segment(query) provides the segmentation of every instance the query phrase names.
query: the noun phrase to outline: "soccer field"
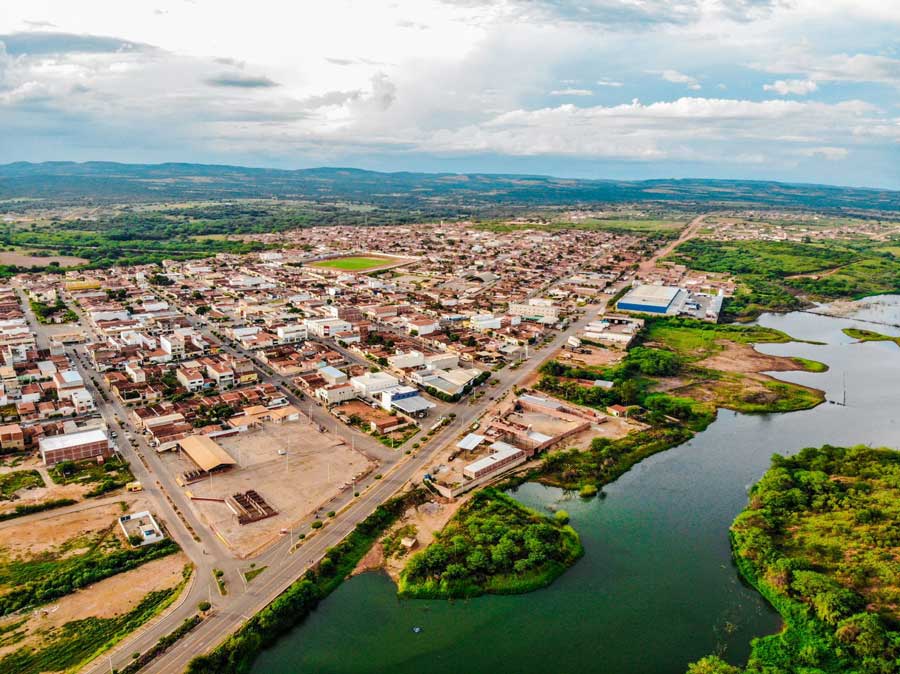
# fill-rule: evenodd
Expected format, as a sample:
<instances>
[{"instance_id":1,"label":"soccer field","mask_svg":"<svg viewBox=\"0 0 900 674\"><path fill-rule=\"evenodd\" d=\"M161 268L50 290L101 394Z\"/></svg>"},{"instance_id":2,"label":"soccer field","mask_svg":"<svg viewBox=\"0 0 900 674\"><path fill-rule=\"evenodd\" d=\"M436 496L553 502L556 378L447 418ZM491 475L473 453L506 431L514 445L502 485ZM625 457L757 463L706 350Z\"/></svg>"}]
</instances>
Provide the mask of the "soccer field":
<instances>
[{"instance_id":1,"label":"soccer field","mask_svg":"<svg viewBox=\"0 0 900 674\"><path fill-rule=\"evenodd\" d=\"M325 260L313 263L311 266L332 268L353 271L361 271L378 268L394 262L394 260L387 258L361 257L352 257L347 257Z\"/></svg>"}]
</instances>

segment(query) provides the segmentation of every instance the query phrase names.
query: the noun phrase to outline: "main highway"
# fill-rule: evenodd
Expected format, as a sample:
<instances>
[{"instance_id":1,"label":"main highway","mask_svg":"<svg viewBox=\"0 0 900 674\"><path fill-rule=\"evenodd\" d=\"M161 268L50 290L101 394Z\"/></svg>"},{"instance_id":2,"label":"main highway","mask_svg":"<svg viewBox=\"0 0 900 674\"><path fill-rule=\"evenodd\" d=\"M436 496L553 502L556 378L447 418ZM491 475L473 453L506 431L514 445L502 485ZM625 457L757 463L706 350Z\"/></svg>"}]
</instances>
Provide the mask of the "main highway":
<instances>
[{"instance_id":1,"label":"main highway","mask_svg":"<svg viewBox=\"0 0 900 674\"><path fill-rule=\"evenodd\" d=\"M196 566L188 586L172 606L81 670L89 674L100 674L121 668L133 660L132 653L147 651L196 612L200 601L211 601L213 608L201 623L141 671L165 674L183 671L190 659L215 647L279 595L320 560L327 550L341 541L383 502L412 482L419 482L436 455L481 417L495 401L532 376L544 359L598 314L600 306L588 306L583 316L533 352L516 370L508 367L493 374L494 385L483 384L484 394L471 402L462 402L452 407L457 415L410 455L386 448L364 434L340 424L336 426L333 417L317 406L301 402L289 389L289 381L275 375L262 378L281 386L289 399L311 417L381 463L381 480L371 476L357 485L358 497L348 490L326 505L338 514L314 534L310 528L313 518L301 523L282 539L254 558L237 559L196 516L183 489L178 486L170 468L128 421L128 411L93 383L83 347L77 347L69 353L97 403L99 411L111 431L118 433L120 448L169 532ZM27 320L38 336L39 346L47 346L51 332L37 321L25 302ZM222 569L229 592L221 597L213 579L213 569ZM252 565L267 569L248 584L242 575ZM98 339L78 307L72 307L78 315L80 327ZM222 345L230 353L255 357L237 346ZM294 531L304 531L308 537L298 542L293 536ZM210 339L209 332L191 318L191 323Z\"/></svg>"}]
</instances>

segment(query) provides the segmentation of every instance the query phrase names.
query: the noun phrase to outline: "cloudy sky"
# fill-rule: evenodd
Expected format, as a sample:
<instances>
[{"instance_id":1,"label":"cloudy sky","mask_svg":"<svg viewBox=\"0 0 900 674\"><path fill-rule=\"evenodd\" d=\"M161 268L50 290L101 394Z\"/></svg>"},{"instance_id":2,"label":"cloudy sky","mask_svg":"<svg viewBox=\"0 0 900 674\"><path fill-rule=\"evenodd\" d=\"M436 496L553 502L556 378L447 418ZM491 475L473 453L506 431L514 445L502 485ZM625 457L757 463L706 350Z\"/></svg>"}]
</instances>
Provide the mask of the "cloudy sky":
<instances>
[{"instance_id":1,"label":"cloudy sky","mask_svg":"<svg viewBox=\"0 0 900 674\"><path fill-rule=\"evenodd\" d=\"M659 177L761 178L900 188L900 1L877 0L300 0L211 0L3 0L0 15L0 162L97 159L133 162L190 161L296 168L334 164L384 170L470 171L536 173L578 177L642 178Z\"/></svg>"}]
</instances>

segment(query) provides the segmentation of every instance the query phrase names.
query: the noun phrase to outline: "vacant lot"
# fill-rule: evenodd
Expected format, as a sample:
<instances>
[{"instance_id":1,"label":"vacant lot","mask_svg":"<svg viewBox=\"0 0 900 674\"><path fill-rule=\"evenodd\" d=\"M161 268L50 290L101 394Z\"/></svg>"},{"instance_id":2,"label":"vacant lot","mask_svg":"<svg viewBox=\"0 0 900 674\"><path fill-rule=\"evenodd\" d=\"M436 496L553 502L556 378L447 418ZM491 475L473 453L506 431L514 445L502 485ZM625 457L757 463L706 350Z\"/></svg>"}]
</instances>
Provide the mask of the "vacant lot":
<instances>
[{"instance_id":1,"label":"vacant lot","mask_svg":"<svg viewBox=\"0 0 900 674\"><path fill-rule=\"evenodd\" d=\"M238 556L247 556L277 540L281 529L294 526L321 506L327 510L327 503L343 489L352 488L353 478L369 471L373 465L364 455L352 449L331 433L320 433L317 426L303 421L282 424L266 424L261 429L218 440L222 447L240 463L230 471L188 486L187 490L195 498L216 500L194 500L193 504L202 519L221 536ZM234 514L224 501L227 497L253 489L278 512L277 516L241 526ZM175 471L182 472L190 467L186 458L172 455L170 460Z\"/></svg>"},{"instance_id":2,"label":"vacant lot","mask_svg":"<svg viewBox=\"0 0 900 674\"><path fill-rule=\"evenodd\" d=\"M19 649L28 648L39 649L52 641L54 634L69 631L64 629L67 624L91 618L111 619L134 610L149 593L174 587L182 581L184 565L189 562L185 554L179 553L154 560L139 568L106 579L62 598L50 605L26 614L6 617L0 620L0 634L7 631L14 632L16 636L0 642L0 658Z\"/></svg>"},{"instance_id":3,"label":"vacant lot","mask_svg":"<svg viewBox=\"0 0 900 674\"><path fill-rule=\"evenodd\" d=\"M47 470L36 456L30 455L10 462L15 465L0 466L0 485L3 495L0 499L0 514L10 512L18 506L31 506L58 499L79 499L94 486L75 483L64 485L56 484L51 478Z\"/></svg>"},{"instance_id":4,"label":"vacant lot","mask_svg":"<svg viewBox=\"0 0 900 674\"><path fill-rule=\"evenodd\" d=\"M44 482L40 474L35 470L15 470L8 472L0 473L0 500L12 500L17 498L17 491L32 489L44 486Z\"/></svg>"},{"instance_id":5,"label":"vacant lot","mask_svg":"<svg viewBox=\"0 0 900 674\"><path fill-rule=\"evenodd\" d=\"M47 554L65 545L67 549L63 556L70 556L84 549L85 545L74 545L70 542L81 538L85 542L96 537L108 528L126 511L132 512L149 509L149 501L138 494L87 502L55 511L49 511L0 523L0 555L17 559L34 558Z\"/></svg>"},{"instance_id":6,"label":"vacant lot","mask_svg":"<svg viewBox=\"0 0 900 674\"><path fill-rule=\"evenodd\" d=\"M52 256L37 256L28 254L24 251L22 252L4 252L0 253L0 265L12 265L24 267L29 267L36 266L43 267L55 262L61 267L69 267L87 264L88 260L78 257L54 255Z\"/></svg>"},{"instance_id":7,"label":"vacant lot","mask_svg":"<svg viewBox=\"0 0 900 674\"><path fill-rule=\"evenodd\" d=\"M336 269L350 271L367 271L390 265L401 261L397 258L366 256L347 256L349 257L334 258L313 263L310 266Z\"/></svg>"},{"instance_id":8,"label":"vacant lot","mask_svg":"<svg viewBox=\"0 0 900 674\"><path fill-rule=\"evenodd\" d=\"M365 426L365 430L369 431L369 423L375 421L382 421L392 416L389 412L379 407L375 408L359 400L352 400L341 404L335 408L335 411L348 417L352 421Z\"/></svg>"}]
</instances>

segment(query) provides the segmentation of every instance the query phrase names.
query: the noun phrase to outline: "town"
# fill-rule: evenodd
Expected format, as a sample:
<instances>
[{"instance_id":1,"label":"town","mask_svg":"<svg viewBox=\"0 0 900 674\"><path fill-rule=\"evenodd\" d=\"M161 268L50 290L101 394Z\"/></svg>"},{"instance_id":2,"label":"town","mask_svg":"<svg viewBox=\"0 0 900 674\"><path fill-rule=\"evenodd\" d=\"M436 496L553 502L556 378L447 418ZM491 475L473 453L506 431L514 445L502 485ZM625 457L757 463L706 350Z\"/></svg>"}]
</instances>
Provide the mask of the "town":
<instances>
[{"instance_id":1,"label":"town","mask_svg":"<svg viewBox=\"0 0 900 674\"><path fill-rule=\"evenodd\" d=\"M638 264L648 252L643 236L599 230L520 230L497 232L464 223L372 228L314 228L293 232L263 252L120 268L20 274L0 289L2 372L1 479L7 486L0 516L9 520L4 535L15 537L37 516L53 545L66 545L74 525L100 529L115 521L125 544L151 548L173 539L198 567L190 593L212 604L253 606L254 596L229 596L265 568L273 597L312 562L306 550L340 540L336 529L322 526L376 506L406 482L423 484L433 496L420 516L439 529L473 491L529 466L539 454L556 447L589 447L594 438L617 439L647 427L620 404L601 410L564 403L534 389L540 364L551 357L571 364L610 365L622 359L644 325L643 315L689 316L714 323L733 284L726 275L699 273L668 263L643 273ZM407 547L427 546L432 537L423 525L421 538L406 536ZM90 503L125 507L123 516Z\"/></svg>"}]
</instances>

